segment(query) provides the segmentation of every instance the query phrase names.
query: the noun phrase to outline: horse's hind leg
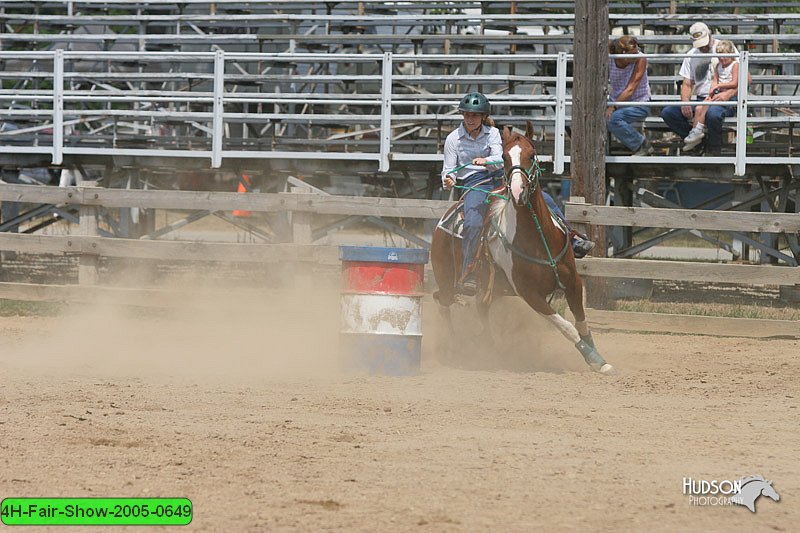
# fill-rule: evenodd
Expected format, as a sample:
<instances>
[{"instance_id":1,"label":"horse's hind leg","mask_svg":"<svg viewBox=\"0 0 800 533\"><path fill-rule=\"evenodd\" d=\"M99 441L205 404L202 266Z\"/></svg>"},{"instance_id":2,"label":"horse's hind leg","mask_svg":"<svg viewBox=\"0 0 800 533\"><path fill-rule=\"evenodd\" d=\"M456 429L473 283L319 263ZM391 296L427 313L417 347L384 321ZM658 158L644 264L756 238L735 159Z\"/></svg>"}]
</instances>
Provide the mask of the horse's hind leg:
<instances>
[{"instance_id":1,"label":"horse's hind leg","mask_svg":"<svg viewBox=\"0 0 800 533\"><path fill-rule=\"evenodd\" d=\"M437 352L440 359L447 360L451 359L452 344L455 338L455 330L452 319L450 306L456 302L455 284L456 280L456 261L460 261L460 244L455 242L454 238L437 228L434 232L431 250L431 259L434 275L438 288L433 294L444 328L443 334L438 336L440 340L437 347Z\"/></svg>"},{"instance_id":2,"label":"horse's hind leg","mask_svg":"<svg viewBox=\"0 0 800 533\"><path fill-rule=\"evenodd\" d=\"M482 326L481 337L486 340L490 346L495 346L495 341L491 329L489 315L491 304L486 302L483 297L479 294L476 303L476 309Z\"/></svg>"},{"instance_id":3,"label":"horse's hind leg","mask_svg":"<svg viewBox=\"0 0 800 533\"><path fill-rule=\"evenodd\" d=\"M577 274L565 288L565 294L567 301L569 307L575 317L575 328L579 336L579 340L575 344L576 347L592 369L604 373L613 373L614 369L612 365L608 364L598 352L586 319L583 303L583 293L582 280Z\"/></svg>"},{"instance_id":4,"label":"horse's hind leg","mask_svg":"<svg viewBox=\"0 0 800 533\"><path fill-rule=\"evenodd\" d=\"M440 316L446 327L447 331L450 335L454 335L455 331L452 320L451 311L449 306L445 306L440 303L437 306Z\"/></svg>"}]
</instances>

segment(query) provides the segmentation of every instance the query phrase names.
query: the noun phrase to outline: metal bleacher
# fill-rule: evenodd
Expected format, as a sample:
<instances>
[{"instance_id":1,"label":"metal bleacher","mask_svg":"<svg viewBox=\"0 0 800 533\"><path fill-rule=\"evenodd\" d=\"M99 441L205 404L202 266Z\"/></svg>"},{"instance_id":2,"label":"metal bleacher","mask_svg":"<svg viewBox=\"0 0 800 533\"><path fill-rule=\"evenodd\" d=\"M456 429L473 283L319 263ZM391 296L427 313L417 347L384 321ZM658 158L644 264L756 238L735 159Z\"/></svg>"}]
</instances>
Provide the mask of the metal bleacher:
<instances>
[{"instance_id":1,"label":"metal bleacher","mask_svg":"<svg viewBox=\"0 0 800 533\"><path fill-rule=\"evenodd\" d=\"M424 186L409 185L404 195L431 194L424 184L439 171L444 136L459 122L453 104L465 91L480 90L491 96L495 121L504 125L535 124L542 158L555 175L568 170L570 145L573 2L560 0L501 2L395 2L231 1L202 2L95 0L71 1L1 0L0 5L0 164L3 168L80 166L121 172L124 182L130 169L150 169L163 178L184 173L324 174L330 182L348 174L378 182L387 176L401 175ZM627 176L634 167L639 176L687 176L731 180L790 175L800 160L795 154L794 128L798 121L800 76L800 35L792 32L800 22L792 2L609 2L611 32L640 34L650 61L655 109L676 100L677 68L688 46L686 27L700 18L739 46L754 78L739 118L729 119L732 141L720 157L690 158L682 155L655 112L644 125L658 150L648 158L625 156L612 144L608 159L609 175ZM748 126L755 128L755 142L746 145L743 134Z\"/></svg>"}]
</instances>

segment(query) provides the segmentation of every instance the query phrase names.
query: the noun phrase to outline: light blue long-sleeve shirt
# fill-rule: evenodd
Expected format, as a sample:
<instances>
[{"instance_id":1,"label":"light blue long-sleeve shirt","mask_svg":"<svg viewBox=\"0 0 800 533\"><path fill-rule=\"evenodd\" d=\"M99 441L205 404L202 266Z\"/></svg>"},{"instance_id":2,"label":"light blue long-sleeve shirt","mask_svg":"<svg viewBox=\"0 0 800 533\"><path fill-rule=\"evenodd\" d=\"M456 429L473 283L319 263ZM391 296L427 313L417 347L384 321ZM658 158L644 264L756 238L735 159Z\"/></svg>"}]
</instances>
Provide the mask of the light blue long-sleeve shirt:
<instances>
[{"instance_id":1,"label":"light blue long-sleeve shirt","mask_svg":"<svg viewBox=\"0 0 800 533\"><path fill-rule=\"evenodd\" d=\"M464 180L479 172L492 172L503 168L502 155L502 142L499 129L483 124L477 138L473 139L467 132L462 121L459 127L450 133L446 139L444 147L444 157L442 175L442 180L449 174L454 174L458 180ZM470 162L477 157L481 157L493 162L498 160L498 164L484 166L476 165L469 165L457 171L453 172L455 168Z\"/></svg>"}]
</instances>

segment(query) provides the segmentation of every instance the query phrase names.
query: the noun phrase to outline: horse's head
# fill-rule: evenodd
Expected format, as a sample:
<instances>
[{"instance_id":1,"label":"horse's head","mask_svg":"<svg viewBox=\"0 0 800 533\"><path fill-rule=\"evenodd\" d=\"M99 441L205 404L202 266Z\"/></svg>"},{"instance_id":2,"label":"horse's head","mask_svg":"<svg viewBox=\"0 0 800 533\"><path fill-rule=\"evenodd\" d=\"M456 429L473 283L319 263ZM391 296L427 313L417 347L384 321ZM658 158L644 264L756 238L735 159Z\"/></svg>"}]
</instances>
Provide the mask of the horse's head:
<instances>
[{"instance_id":1,"label":"horse's head","mask_svg":"<svg viewBox=\"0 0 800 533\"><path fill-rule=\"evenodd\" d=\"M528 202L536 187L538 167L536 157L536 152L532 138L533 129L532 124L528 121L525 136L512 131L508 127L504 128L502 133L504 166L506 184L515 203L520 205Z\"/></svg>"},{"instance_id":2,"label":"horse's head","mask_svg":"<svg viewBox=\"0 0 800 533\"><path fill-rule=\"evenodd\" d=\"M776 490L773 487L771 481L766 481L764 485L762 485L761 490L761 494L770 498L775 501L779 501L780 497Z\"/></svg>"}]
</instances>

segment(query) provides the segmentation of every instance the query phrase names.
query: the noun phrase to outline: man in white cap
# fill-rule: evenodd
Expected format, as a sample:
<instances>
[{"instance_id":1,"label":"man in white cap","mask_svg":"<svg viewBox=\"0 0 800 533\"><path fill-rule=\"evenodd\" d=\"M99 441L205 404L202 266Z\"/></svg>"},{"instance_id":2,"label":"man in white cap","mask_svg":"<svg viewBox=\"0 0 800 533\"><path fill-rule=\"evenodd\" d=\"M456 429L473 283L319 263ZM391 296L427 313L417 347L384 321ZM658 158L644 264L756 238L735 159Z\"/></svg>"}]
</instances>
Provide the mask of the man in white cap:
<instances>
[{"instance_id":1,"label":"man in white cap","mask_svg":"<svg viewBox=\"0 0 800 533\"><path fill-rule=\"evenodd\" d=\"M668 127L686 141L683 151L690 151L705 142L705 155L720 155L722 143L722 127L724 118L732 116L736 113L736 106L708 106L704 125L699 123L696 127L692 127L695 106L690 104L694 92L696 100L703 101L708 95L713 71L711 54L715 53L718 41L713 37L707 25L699 21L691 26L689 31L693 47L688 53L682 64L679 72L683 79L680 94L683 106L668 106L663 109L661 116ZM729 89L712 96L712 101L727 101L736 98L737 89ZM739 53L735 48L733 53Z\"/></svg>"}]
</instances>

